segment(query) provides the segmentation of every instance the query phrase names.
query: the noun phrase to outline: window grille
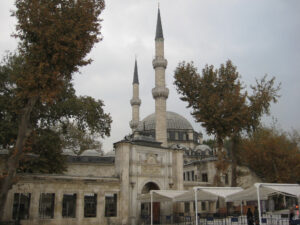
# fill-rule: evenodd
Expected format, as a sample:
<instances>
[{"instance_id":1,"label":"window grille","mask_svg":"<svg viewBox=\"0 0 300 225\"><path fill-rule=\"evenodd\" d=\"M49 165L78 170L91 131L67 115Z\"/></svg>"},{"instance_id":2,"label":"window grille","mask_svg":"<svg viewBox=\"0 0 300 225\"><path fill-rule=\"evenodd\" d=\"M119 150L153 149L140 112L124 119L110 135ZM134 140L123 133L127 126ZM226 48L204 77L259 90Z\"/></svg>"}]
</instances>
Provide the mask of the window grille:
<instances>
[{"instance_id":1,"label":"window grille","mask_svg":"<svg viewBox=\"0 0 300 225\"><path fill-rule=\"evenodd\" d=\"M18 220L22 219L22 220L30 218L29 217L30 201L31 197L31 193L16 193L14 194L13 209L13 213L12 217L14 220Z\"/></svg>"},{"instance_id":2,"label":"window grille","mask_svg":"<svg viewBox=\"0 0 300 225\"><path fill-rule=\"evenodd\" d=\"M97 213L96 214L97 208L97 194L85 194L84 199L84 217L96 217Z\"/></svg>"},{"instance_id":3,"label":"window grille","mask_svg":"<svg viewBox=\"0 0 300 225\"><path fill-rule=\"evenodd\" d=\"M105 217L116 217L117 215L117 194L112 194L114 195L106 195L105 198Z\"/></svg>"},{"instance_id":4,"label":"window grille","mask_svg":"<svg viewBox=\"0 0 300 225\"><path fill-rule=\"evenodd\" d=\"M45 219L50 219L54 218L54 204L55 194L53 193L42 193L40 194L39 207L39 217Z\"/></svg>"},{"instance_id":5,"label":"window grille","mask_svg":"<svg viewBox=\"0 0 300 225\"><path fill-rule=\"evenodd\" d=\"M69 218L75 218L76 216L76 194L64 194L63 197L62 217Z\"/></svg>"}]
</instances>

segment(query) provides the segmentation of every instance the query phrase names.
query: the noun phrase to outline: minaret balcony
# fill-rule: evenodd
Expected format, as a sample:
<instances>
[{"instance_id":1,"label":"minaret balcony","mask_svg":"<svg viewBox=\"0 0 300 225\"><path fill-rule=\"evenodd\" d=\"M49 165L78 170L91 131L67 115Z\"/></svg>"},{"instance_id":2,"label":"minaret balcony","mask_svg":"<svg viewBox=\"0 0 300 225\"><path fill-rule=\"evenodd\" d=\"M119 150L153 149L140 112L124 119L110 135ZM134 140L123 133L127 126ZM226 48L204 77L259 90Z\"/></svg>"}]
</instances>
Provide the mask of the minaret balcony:
<instances>
[{"instance_id":1,"label":"minaret balcony","mask_svg":"<svg viewBox=\"0 0 300 225\"><path fill-rule=\"evenodd\" d=\"M161 97L164 98L168 98L169 93L169 89L164 87L156 87L152 89L152 94L154 99Z\"/></svg>"},{"instance_id":2,"label":"minaret balcony","mask_svg":"<svg viewBox=\"0 0 300 225\"><path fill-rule=\"evenodd\" d=\"M140 106L141 104L141 100L138 98L132 98L130 101L131 106L137 105Z\"/></svg>"},{"instance_id":3,"label":"minaret balcony","mask_svg":"<svg viewBox=\"0 0 300 225\"><path fill-rule=\"evenodd\" d=\"M165 70L167 66L167 60L163 58L157 57L152 61L153 67L154 69L158 67L163 67Z\"/></svg>"},{"instance_id":4,"label":"minaret balcony","mask_svg":"<svg viewBox=\"0 0 300 225\"><path fill-rule=\"evenodd\" d=\"M139 121L135 121L131 120L129 124L130 124L131 129L136 129L138 127Z\"/></svg>"}]
</instances>

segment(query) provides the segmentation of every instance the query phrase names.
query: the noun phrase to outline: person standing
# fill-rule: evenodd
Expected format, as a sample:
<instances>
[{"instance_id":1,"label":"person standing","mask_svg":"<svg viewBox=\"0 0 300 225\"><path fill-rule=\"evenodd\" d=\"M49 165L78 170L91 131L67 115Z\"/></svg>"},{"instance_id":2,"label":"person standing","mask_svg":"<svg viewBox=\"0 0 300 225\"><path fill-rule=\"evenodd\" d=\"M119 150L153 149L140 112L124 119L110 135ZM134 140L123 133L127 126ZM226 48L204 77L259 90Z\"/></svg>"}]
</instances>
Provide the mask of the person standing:
<instances>
[{"instance_id":1,"label":"person standing","mask_svg":"<svg viewBox=\"0 0 300 225\"><path fill-rule=\"evenodd\" d=\"M253 214L250 208L248 208L247 213L247 221L248 225L253 225Z\"/></svg>"},{"instance_id":2,"label":"person standing","mask_svg":"<svg viewBox=\"0 0 300 225\"><path fill-rule=\"evenodd\" d=\"M291 225L293 220L294 215L294 211L293 207L290 208L289 219L289 225Z\"/></svg>"},{"instance_id":3,"label":"person standing","mask_svg":"<svg viewBox=\"0 0 300 225\"><path fill-rule=\"evenodd\" d=\"M257 206L255 206L254 213L254 217L255 225L259 225L259 214Z\"/></svg>"}]
</instances>

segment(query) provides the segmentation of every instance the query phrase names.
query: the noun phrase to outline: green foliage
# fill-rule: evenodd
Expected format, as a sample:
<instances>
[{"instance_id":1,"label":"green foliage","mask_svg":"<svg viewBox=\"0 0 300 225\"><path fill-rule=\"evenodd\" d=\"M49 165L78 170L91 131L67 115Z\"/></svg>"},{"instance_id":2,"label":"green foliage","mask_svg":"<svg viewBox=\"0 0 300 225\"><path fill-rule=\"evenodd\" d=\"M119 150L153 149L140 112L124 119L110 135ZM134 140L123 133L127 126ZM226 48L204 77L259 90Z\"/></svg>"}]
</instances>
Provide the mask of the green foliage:
<instances>
[{"instance_id":1,"label":"green foliage","mask_svg":"<svg viewBox=\"0 0 300 225\"><path fill-rule=\"evenodd\" d=\"M43 102L39 99L31 114L31 122L32 130L30 138L26 145L26 150L39 155L38 158L30 161L22 162L19 171L33 172L56 173L62 172L65 167L65 160L61 153L62 147L74 149L77 148L81 151L87 149L96 148L100 150L101 146L100 142L96 140L99 137L109 136L110 132L110 125L112 121L110 115L103 111L104 103L100 100L96 100L87 96L76 96L75 91L71 83L66 82L63 87L61 94L52 102ZM16 98L15 94L17 87L13 79L12 74L19 70L22 65L22 58L16 55L8 54L0 67L0 73L1 77L0 84L0 145L8 149L16 143L18 128L18 117L24 106L23 102Z\"/></svg>"},{"instance_id":2,"label":"green foliage","mask_svg":"<svg viewBox=\"0 0 300 225\"><path fill-rule=\"evenodd\" d=\"M260 127L248 137L242 140L241 147L238 155L240 161L251 169L261 178L266 182L291 183L300 183L300 153L298 145L290 137L287 133L279 131L278 129L262 127Z\"/></svg>"},{"instance_id":3,"label":"green foliage","mask_svg":"<svg viewBox=\"0 0 300 225\"><path fill-rule=\"evenodd\" d=\"M98 151L100 152L98 153L103 153L102 149L102 144L101 142L97 140L98 136L79 129L78 128L77 124L71 123L66 124L66 123L57 129L61 130L61 134L62 144L64 149L69 149L73 150L74 153L80 154L85 150L90 149L94 149Z\"/></svg>"},{"instance_id":4,"label":"green foliage","mask_svg":"<svg viewBox=\"0 0 300 225\"><path fill-rule=\"evenodd\" d=\"M62 142L59 133L54 131L50 129L37 129L34 133L30 139L31 144L30 145L30 153L33 153L39 157L27 160L25 156L24 160L20 163L19 172L50 173L62 173L66 168L66 157L62 155Z\"/></svg>"},{"instance_id":5,"label":"green foliage","mask_svg":"<svg viewBox=\"0 0 300 225\"><path fill-rule=\"evenodd\" d=\"M203 144L208 145L211 149L215 149L216 147L216 143L215 139L206 139L208 140L203 140Z\"/></svg>"}]
</instances>

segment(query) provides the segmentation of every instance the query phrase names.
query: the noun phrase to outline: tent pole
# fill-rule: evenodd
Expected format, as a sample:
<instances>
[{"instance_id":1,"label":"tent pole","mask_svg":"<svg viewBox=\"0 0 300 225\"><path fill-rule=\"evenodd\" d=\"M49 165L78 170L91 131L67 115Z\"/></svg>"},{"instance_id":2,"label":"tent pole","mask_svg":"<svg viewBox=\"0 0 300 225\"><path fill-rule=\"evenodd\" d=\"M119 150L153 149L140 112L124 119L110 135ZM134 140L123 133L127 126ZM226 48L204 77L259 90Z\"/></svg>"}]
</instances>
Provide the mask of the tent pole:
<instances>
[{"instance_id":1,"label":"tent pole","mask_svg":"<svg viewBox=\"0 0 300 225\"><path fill-rule=\"evenodd\" d=\"M261 225L262 224L261 213L260 198L259 189L261 184L258 184L257 187L257 199L258 205L259 219L259 224Z\"/></svg>"},{"instance_id":2,"label":"tent pole","mask_svg":"<svg viewBox=\"0 0 300 225\"><path fill-rule=\"evenodd\" d=\"M153 193L151 189L150 194L150 200L151 198L150 202L151 206L150 205L151 211L151 225L153 225Z\"/></svg>"},{"instance_id":3,"label":"tent pole","mask_svg":"<svg viewBox=\"0 0 300 225\"><path fill-rule=\"evenodd\" d=\"M241 217L243 214L243 201L241 201Z\"/></svg>"},{"instance_id":4,"label":"tent pole","mask_svg":"<svg viewBox=\"0 0 300 225\"><path fill-rule=\"evenodd\" d=\"M197 198L197 188L194 188L195 198L195 220L196 218L195 224L198 225L198 206L197 201L198 203Z\"/></svg>"}]
</instances>

